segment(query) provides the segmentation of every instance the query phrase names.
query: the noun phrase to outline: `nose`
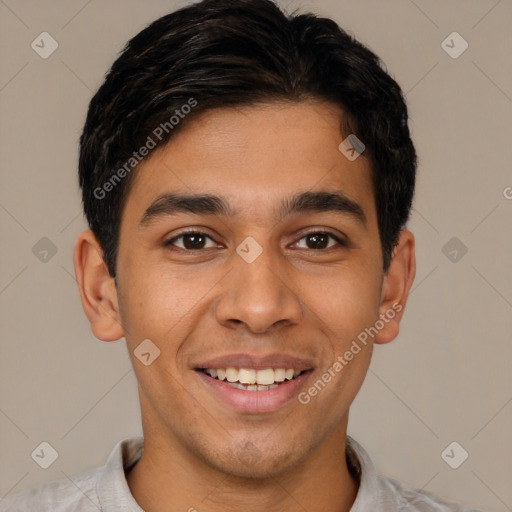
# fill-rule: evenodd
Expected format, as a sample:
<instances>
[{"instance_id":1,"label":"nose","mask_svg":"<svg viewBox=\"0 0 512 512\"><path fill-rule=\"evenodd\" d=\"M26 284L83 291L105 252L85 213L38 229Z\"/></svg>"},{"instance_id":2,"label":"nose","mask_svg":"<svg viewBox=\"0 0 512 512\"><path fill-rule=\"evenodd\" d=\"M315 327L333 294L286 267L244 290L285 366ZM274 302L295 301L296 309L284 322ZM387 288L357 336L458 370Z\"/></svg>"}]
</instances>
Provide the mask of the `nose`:
<instances>
[{"instance_id":1,"label":"nose","mask_svg":"<svg viewBox=\"0 0 512 512\"><path fill-rule=\"evenodd\" d=\"M267 332L279 324L292 325L299 323L302 315L302 306L294 286L291 269L286 269L284 263L278 264L275 258L266 257L265 252L254 262L248 263L235 255L234 267L223 281L223 289L216 303L215 314L218 322L227 328L239 328L242 323L250 332L259 334Z\"/></svg>"}]
</instances>

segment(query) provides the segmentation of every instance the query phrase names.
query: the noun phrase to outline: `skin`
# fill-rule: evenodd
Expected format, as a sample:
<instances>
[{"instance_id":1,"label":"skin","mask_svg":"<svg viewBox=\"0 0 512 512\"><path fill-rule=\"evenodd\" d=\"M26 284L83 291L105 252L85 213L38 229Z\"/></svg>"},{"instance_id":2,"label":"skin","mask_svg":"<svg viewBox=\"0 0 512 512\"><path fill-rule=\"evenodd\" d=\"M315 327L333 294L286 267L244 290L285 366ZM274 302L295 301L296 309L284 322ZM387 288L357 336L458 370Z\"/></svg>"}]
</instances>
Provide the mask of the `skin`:
<instances>
[{"instance_id":1,"label":"skin","mask_svg":"<svg viewBox=\"0 0 512 512\"><path fill-rule=\"evenodd\" d=\"M384 274L369 163L364 155L351 162L339 151L342 111L330 104L310 102L265 105L211 111L191 120L163 147L156 150L139 166L122 215L117 266L117 289L103 261L101 248L91 231L80 234L75 247L75 268L83 307L96 337L107 342L125 337L138 383L145 444L144 454L127 478L132 495L147 512L198 510L202 512L297 510L341 512L351 510L359 485L350 474L345 460L345 441L349 408L367 373L374 343L387 343L395 339L415 272L414 237L409 231L402 231L388 271ZM293 398L276 412L245 415L220 403L198 377L193 366L199 359L240 352L267 354L277 351L313 361L314 369L302 391L312 385L348 349L355 338L399 302L403 309L306 405ZM186 213L163 215L142 227L139 223L147 207L165 192L221 194L239 213L232 217ZM366 226L347 213L300 211L279 220L274 212L284 198L306 191L341 192L360 205L366 215ZM167 247L164 243L180 235L186 227L209 235L201 249L187 251L183 237ZM162 352L150 366L144 366L133 354L143 339L150 339ZM242 260L235 249L250 235L264 251L252 264ZM328 232L348 242L344 247L332 239L319 249L307 234Z\"/></svg>"}]
</instances>

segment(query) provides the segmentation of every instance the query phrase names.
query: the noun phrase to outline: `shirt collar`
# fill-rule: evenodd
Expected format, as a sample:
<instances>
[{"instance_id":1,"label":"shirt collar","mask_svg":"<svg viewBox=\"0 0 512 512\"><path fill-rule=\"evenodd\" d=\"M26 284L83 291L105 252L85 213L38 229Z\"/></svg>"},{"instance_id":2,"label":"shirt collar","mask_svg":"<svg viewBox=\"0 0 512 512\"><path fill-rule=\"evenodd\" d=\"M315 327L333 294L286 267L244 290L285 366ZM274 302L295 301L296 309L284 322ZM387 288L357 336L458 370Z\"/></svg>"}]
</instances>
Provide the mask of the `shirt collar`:
<instances>
[{"instance_id":1,"label":"shirt collar","mask_svg":"<svg viewBox=\"0 0 512 512\"><path fill-rule=\"evenodd\" d=\"M138 505L131 493L126 478L126 474L136 463L142 455L143 451L143 437L140 436L120 441L113 450L100 476L97 486L97 491L102 511L105 512L117 512L121 510L128 512L144 512L142 508Z\"/></svg>"},{"instance_id":2,"label":"shirt collar","mask_svg":"<svg viewBox=\"0 0 512 512\"><path fill-rule=\"evenodd\" d=\"M381 492L379 483L375 468L368 454L360 444L351 437L347 435L346 440L346 456L349 469L354 476L359 479L359 487L356 499L350 511L351 512L366 512L371 509L374 512L383 512L382 503L380 497Z\"/></svg>"},{"instance_id":3,"label":"shirt collar","mask_svg":"<svg viewBox=\"0 0 512 512\"><path fill-rule=\"evenodd\" d=\"M101 473L96 487L103 512L117 512L121 510L128 512L144 512L132 496L126 479L126 475L138 461L142 455L144 441L142 435L120 441L115 447ZM382 506L379 499L380 490L377 475L373 464L369 456L362 446L348 435L346 441L346 457L349 470L359 483L358 493L350 512L366 512L370 510L374 512L382 512Z\"/></svg>"}]
</instances>

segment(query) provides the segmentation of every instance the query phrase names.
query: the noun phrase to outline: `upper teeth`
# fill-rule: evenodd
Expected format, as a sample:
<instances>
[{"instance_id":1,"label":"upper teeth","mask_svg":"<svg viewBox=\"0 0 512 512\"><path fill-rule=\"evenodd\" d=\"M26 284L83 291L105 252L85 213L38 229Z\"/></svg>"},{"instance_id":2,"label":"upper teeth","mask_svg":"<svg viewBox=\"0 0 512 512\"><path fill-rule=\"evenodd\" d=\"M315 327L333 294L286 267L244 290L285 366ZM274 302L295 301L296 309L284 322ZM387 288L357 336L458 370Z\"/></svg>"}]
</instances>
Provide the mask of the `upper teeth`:
<instances>
[{"instance_id":1,"label":"upper teeth","mask_svg":"<svg viewBox=\"0 0 512 512\"><path fill-rule=\"evenodd\" d=\"M221 368L217 369L205 369L204 371L212 377L217 378L222 381L226 380L231 383L238 382L242 384L247 384L270 385L276 382L282 382L286 380L290 380L302 373L301 371L292 369L285 369L281 368L273 369L270 368L266 369L258 370L243 368L238 369L231 367L225 369Z\"/></svg>"}]
</instances>

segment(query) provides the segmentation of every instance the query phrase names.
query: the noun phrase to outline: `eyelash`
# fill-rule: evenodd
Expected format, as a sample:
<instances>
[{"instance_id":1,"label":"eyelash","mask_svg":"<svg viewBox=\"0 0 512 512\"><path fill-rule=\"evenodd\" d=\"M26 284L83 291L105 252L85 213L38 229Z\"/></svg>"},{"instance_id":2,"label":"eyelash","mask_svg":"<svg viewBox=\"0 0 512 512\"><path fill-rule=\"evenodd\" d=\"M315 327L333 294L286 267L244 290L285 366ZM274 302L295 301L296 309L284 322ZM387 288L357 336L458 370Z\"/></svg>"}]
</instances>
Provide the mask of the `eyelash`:
<instances>
[{"instance_id":1,"label":"eyelash","mask_svg":"<svg viewBox=\"0 0 512 512\"><path fill-rule=\"evenodd\" d=\"M299 242L304 239L310 236L315 235L326 235L337 242L341 247L348 247L348 244L343 240L331 232L318 230L316 231L312 231L303 235L299 240ZM191 230L189 231L185 231L169 240L164 243L165 247L170 247L177 241L189 235L199 235L207 238L214 241L212 237L203 232ZM317 252L322 252L333 248L329 247L324 249L308 249ZM184 249L178 246L177 250L178 249L189 252L194 252L194 249ZM196 249L196 251L203 251L206 249Z\"/></svg>"}]
</instances>

